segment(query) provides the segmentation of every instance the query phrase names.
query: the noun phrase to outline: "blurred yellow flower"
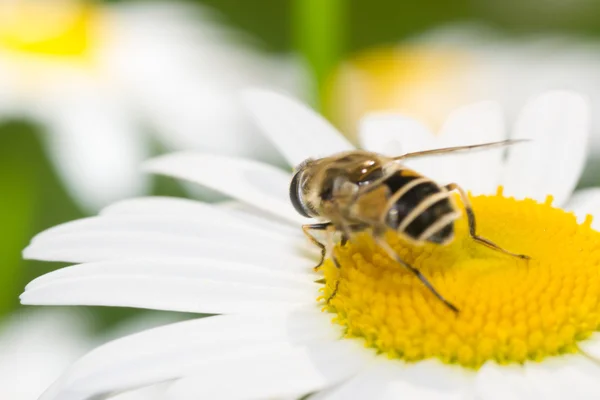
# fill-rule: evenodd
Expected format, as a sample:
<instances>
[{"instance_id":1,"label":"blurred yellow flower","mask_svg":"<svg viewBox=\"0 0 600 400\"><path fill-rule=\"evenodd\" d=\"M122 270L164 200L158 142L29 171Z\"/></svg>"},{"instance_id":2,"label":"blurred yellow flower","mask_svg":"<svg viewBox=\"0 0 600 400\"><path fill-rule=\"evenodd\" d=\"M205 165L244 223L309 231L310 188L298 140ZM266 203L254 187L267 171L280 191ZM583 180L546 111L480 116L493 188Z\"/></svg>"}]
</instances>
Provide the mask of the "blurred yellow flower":
<instances>
[{"instance_id":1,"label":"blurred yellow flower","mask_svg":"<svg viewBox=\"0 0 600 400\"><path fill-rule=\"evenodd\" d=\"M87 3L74 3L70 1L60 0L52 2L40 1L5 1L0 4L0 46L7 51L59 57L81 57L87 54L91 45L92 35L91 31L96 25L99 16L94 7Z\"/></svg>"},{"instance_id":2,"label":"blurred yellow flower","mask_svg":"<svg viewBox=\"0 0 600 400\"><path fill-rule=\"evenodd\" d=\"M594 43L571 37L543 36L524 38L511 38L478 26L458 25L438 29L406 41L396 46L384 47L359 53L345 62L332 79L330 93L334 121L354 138L358 120L367 112L386 110L419 119L436 132L451 110L474 102L489 100L498 101L506 111L506 118L513 119L530 98L546 90L575 90L588 96L592 102L592 107L600 111L600 80L596 72L600 66L599 46ZM600 131L594 128L591 139L595 153L600 154Z\"/></svg>"},{"instance_id":3,"label":"blurred yellow flower","mask_svg":"<svg viewBox=\"0 0 600 400\"><path fill-rule=\"evenodd\" d=\"M360 53L341 68L333 86L334 104L341 104L340 108L334 106L335 117L345 132L355 134L358 118L368 112L383 111L401 111L406 115L429 123L431 128L438 128L447 114L459 104L468 103L469 97L465 90L465 76L473 67L473 63L468 53L459 49L430 49L425 47L410 45L396 48L379 48Z\"/></svg>"}]
</instances>

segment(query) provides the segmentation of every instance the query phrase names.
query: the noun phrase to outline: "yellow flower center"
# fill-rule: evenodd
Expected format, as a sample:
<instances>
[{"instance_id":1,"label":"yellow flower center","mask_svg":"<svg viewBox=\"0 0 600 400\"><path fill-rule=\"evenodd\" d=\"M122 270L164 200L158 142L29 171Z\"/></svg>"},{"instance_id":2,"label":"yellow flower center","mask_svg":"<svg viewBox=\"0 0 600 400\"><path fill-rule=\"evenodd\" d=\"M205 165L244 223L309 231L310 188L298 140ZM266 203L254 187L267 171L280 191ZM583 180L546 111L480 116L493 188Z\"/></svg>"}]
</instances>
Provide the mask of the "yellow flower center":
<instances>
[{"instance_id":1,"label":"yellow flower center","mask_svg":"<svg viewBox=\"0 0 600 400\"><path fill-rule=\"evenodd\" d=\"M551 197L543 204L530 200L518 200L503 197L500 190L496 196L477 196L472 199L478 223L478 233L513 252L529 255L531 260L517 259L475 243L469 235L465 218L457 221L455 241L446 246L432 244L411 246L395 233L388 234L387 240L400 257L420 270L440 293L460 309L457 315L437 299L411 274L387 257L366 234L335 249L341 268L337 269L329 259L324 266L326 284L320 299L329 298L339 280L337 293L329 302L329 311L337 314L335 322L344 326L349 337L362 337L367 344L390 357L413 361L436 357L447 363L457 363L466 367L477 368L489 360L505 363L540 360L548 356L578 352L577 342L586 338L600 327L600 233L590 228L591 216L582 224L578 224L574 215L551 206Z\"/></svg>"},{"instance_id":2,"label":"yellow flower center","mask_svg":"<svg viewBox=\"0 0 600 400\"><path fill-rule=\"evenodd\" d=\"M470 101L472 97L467 81L474 72L474 62L469 54L457 48L429 48L416 45L396 48L383 48L364 52L352 59L341 68L333 79L330 96L335 108L332 112L335 122L347 132L355 133L358 121L365 113L384 111L398 112L425 122L434 132L440 127L447 116L453 109Z\"/></svg>"},{"instance_id":3,"label":"yellow flower center","mask_svg":"<svg viewBox=\"0 0 600 400\"><path fill-rule=\"evenodd\" d=\"M24 54L59 57L79 57L84 56L88 53L92 39L92 29L98 14L96 9L90 2L78 2L70 0L14 0L0 2L0 50Z\"/></svg>"}]
</instances>

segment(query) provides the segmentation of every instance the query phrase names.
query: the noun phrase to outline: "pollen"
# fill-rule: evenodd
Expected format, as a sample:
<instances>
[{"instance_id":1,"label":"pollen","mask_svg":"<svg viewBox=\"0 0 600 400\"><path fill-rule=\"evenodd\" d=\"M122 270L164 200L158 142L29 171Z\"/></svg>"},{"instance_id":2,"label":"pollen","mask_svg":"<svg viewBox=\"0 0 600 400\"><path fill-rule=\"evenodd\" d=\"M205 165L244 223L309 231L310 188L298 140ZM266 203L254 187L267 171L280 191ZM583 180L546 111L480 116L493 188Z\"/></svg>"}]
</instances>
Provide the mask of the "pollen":
<instances>
[{"instance_id":1,"label":"pollen","mask_svg":"<svg viewBox=\"0 0 600 400\"><path fill-rule=\"evenodd\" d=\"M422 272L438 291L460 310L453 312L429 292L420 281L376 246L369 234L365 233L334 249L340 268L328 259L324 265L325 284L320 298L327 311L337 314L332 321L345 327L346 336L363 338L366 345L392 358L414 361L432 358L476 369L488 360L500 363L522 363L527 360L540 361L546 357L578 352L578 342L584 340L600 328L600 233L590 227L591 217L579 224L574 215L552 206L550 197L545 203L503 197L500 189L497 195L471 197L477 220L477 233L511 252L528 255L530 260L516 258L477 244L470 236L465 216L456 222L454 240L446 246L431 244L419 246L409 243L393 231L385 238L401 258Z\"/></svg>"}]
</instances>

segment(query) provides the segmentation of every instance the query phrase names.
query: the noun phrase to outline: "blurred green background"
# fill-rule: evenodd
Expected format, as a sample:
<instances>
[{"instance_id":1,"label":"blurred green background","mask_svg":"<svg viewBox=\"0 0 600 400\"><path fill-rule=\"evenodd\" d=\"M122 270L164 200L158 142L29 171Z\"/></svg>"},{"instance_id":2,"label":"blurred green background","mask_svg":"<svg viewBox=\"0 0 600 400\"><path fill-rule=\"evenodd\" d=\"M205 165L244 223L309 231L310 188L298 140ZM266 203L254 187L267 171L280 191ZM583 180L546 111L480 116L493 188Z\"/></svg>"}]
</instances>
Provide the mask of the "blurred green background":
<instances>
[{"instance_id":1,"label":"blurred green background","mask_svg":"<svg viewBox=\"0 0 600 400\"><path fill-rule=\"evenodd\" d=\"M579 0L560 2L533 0L518 1L452 0L427 0L419 2L384 0L205 0L196 2L218 11L222 22L254 37L260 48L271 53L299 52L307 58L312 82L312 97L318 103L324 99L327 79L340 61L364 50L385 45L393 45L408 37L445 24L457 22L479 22L499 30L507 35L518 38L532 35L566 33L594 39L600 34L600 2ZM70 198L48 159L41 140L44 128L26 120L5 119L0 126L0 315L6 315L19 308L18 296L28 281L62 265L21 260L21 251L34 234L57 224L86 216L85 212ZM90 308L86 311L93 314L98 321L98 329L105 329L130 316L144 311L113 308ZM170 180L153 178L152 194L185 196L185 191L176 183Z\"/></svg>"}]
</instances>

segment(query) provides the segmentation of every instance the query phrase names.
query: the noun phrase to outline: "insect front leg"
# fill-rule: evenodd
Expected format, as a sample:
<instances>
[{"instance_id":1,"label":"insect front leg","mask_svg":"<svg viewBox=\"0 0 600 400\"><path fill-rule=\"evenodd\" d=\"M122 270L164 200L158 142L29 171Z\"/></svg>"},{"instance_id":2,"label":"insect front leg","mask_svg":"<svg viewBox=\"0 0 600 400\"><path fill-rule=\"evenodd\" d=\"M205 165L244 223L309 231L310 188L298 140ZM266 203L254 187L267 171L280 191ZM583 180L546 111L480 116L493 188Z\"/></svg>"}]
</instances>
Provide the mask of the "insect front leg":
<instances>
[{"instance_id":1,"label":"insect front leg","mask_svg":"<svg viewBox=\"0 0 600 400\"><path fill-rule=\"evenodd\" d=\"M303 225L302 230L309 240L320 248L321 252L321 258L318 264L313 268L315 272L321 268L328 255L331 258L335 266L339 269L341 267L334 253L334 246L333 237L336 231L334 224L330 222L325 223L320 223ZM311 234L311 230L327 231L327 245L321 242ZM326 304L330 303L337 293L339 286L339 280L336 281L334 289L330 295L326 300ZM316 282L325 283L325 279ZM343 233L343 237L347 235Z\"/></svg>"},{"instance_id":2,"label":"insect front leg","mask_svg":"<svg viewBox=\"0 0 600 400\"><path fill-rule=\"evenodd\" d=\"M379 230L379 232L375 231L373 235L375 240L379 247L385 251L390 258L405 268L418 278L425 287L446 306L453 312L458 313L459 309L441 295L420 271L408 263L404 261L386 241L383 236L384 230Z\"/></svg>"},{"instance_id":3,"label":"insect front leg","mask_svg":"<svg viewBox=\"0 0 600 400\"><path fill-rule=\"evenodd\" d=\"M350 239L353 232L353 226L343 223L341 224L342 240L342 246ZM328 240L330 240L329 246L330 252L330 257L337 268L341 270L341 266L335 254L333 240L333 232L328 236ZM340 280L338 279L335 283L334 289L330 295L326 300L326 304L329 304L336 295L339 288Z\"/></svg>"},{"instance_id":4,"label":"insect front leg","mask_svg":"<svg viewBox=\"0 0 600 400\"><path fill-rule=\"evenodd\" d=\"M312 230L317 230L321 231L325 230L334 225L330 222L325 222L327 223L323 223L307 224L302 226L302 230L306 237L314 244L319 247L321 254L321 258L318 264L314 268L315 271L318 271L323 264L325 260L327 253L327 247L322 243L314 236L309 232Z\"/></svg>"},{"instance_id":5,"label":"insect front leg","mask_svg":"<svg viewBox=\"0 0 600 400\"><path fill-rule=\"evenodd\" d=\"M522 259L530 259L530 257L526 255L514 253L504 249L491 241L476 234L476 218L468 195L464 189L454 182L445 186L449 191L457 190L460 196L467 215L470 235L474 241L494 250L499 251L505 254Z\"/></svg>"}]
</instances>

